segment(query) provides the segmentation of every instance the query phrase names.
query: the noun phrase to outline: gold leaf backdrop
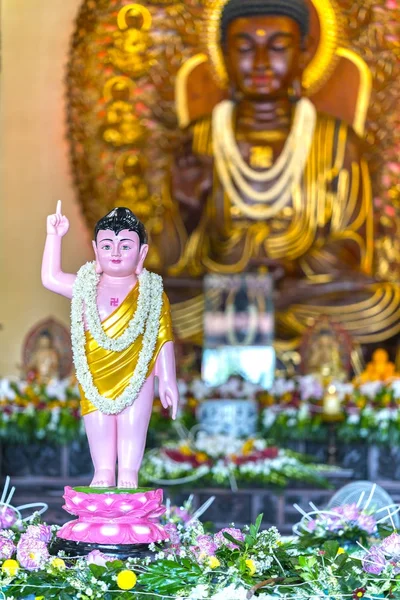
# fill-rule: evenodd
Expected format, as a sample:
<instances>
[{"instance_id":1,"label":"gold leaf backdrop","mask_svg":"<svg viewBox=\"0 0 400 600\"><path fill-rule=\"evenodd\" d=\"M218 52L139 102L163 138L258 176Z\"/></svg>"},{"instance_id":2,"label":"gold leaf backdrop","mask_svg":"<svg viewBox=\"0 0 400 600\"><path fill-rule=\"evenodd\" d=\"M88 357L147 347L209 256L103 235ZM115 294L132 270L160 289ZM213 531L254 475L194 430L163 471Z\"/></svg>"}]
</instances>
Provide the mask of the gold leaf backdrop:
<instances>
[{"instance_id":1,"label":"gold leaf backdrop","mask_svg":"<svg viewBox=\"0 0 400 600\"><path fill-rule=\"evenodd\" d=\"M200 0L150 1L135 3L122 0L84 0L77 18L75 31L72 41L67 73L68 132L74 181L88 226L92 228L97 220L113 207L119 205L129 206L145 222L152 242L148 262L149 268L161 271L176 259L168 241L178 234L183 244L184 232L179 230L179 218L169 219L178 210L168 192L168 175L175 153L184 142L184 135L178 128L174 102L175 75L187 59L203 50L204 6ZM357 52L368 64L373 76L373 86L366 127L366 148L372 173L378 232L376 240L377 273L385 278L398 279L400 260L400 164L400 117L396 105L400 97L399 38L400 12L396 0L338 0L343 13L349 47Z\"/></svg>"}]
</instances>

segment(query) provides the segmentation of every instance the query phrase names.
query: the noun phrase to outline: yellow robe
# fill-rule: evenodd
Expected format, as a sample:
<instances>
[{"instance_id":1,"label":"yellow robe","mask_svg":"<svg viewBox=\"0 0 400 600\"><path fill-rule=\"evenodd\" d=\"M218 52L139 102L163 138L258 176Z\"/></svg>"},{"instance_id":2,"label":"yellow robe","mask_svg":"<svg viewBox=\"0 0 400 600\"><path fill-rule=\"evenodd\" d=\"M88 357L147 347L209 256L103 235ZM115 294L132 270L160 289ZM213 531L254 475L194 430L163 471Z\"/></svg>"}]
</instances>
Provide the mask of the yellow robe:
<instances>
[{"instance_id":1,"label":"yellow robe","mask_svg":"<svg viewBox=\"0 0 400 600\"><path fill-rule=\"evenodd\" d=\"M102 396L115 400L124 390L129 383L137 363L142 346L143 335L139 336L134 343L122 352L114 352L100 348L90 333L86 331L86 343L85 348L87 360L94 384ZM111 338L115 339L125 330L133 316L137 307L138 295L138 284L128 294L120 306L102 322L104 330ZM169 301L165 293L163 293L163 303L160 318L160 327L154 353L148 368L147 377L151 374L160 350L165 343L173 340L173 336ZM98 409L86 398L80 385L79 387L81 398L81 412L83 416Z\"/></svg>"}]
</instances>

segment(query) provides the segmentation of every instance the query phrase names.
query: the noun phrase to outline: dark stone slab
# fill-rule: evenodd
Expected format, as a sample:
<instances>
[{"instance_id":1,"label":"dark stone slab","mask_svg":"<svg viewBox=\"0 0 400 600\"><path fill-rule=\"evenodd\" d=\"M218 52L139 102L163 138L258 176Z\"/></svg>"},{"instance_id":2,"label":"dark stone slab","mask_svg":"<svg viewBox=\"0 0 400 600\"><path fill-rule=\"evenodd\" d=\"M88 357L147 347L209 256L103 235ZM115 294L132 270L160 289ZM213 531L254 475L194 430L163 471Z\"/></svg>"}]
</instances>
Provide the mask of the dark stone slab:
<instances>
[{"instance_id":1,"label":"dark stone slab","mask_svg":"<svg viewBox=\"0 0 400 600\"><path fill-rule=\"evenodd\" d=\"M394 447L386 446L382 447L378 447L378 472L377 474L378 478L389 480L400 481L400 446L392 446Z\"/></svg>"},{"instance_id":2,"label":"dark stone slab","mask_svg":"<svg viewBox=\"0 0 400 600\"><path fill-rule=\"evenodd\" d=\"M13 476L17 477L34 475L37 476L59 477L62 475L61 454L61 446L53 445L38 442L25 445L21 444L3 444L2 451L1 474L4 476L8 475L12 478Z\"/></svg>"},{"instance_id":3,"label":"dark stone slab","mask_svg":"<svg viewBox=\"0 0 400 600\"><path fill-rule=\"evenodd\" d=\"M89 449L88 443L86 438L82 438L71 443L68 448L68 476L73 477L86 476L90 477L93 472L93 467Z\"/></svg>"}]
</instances>

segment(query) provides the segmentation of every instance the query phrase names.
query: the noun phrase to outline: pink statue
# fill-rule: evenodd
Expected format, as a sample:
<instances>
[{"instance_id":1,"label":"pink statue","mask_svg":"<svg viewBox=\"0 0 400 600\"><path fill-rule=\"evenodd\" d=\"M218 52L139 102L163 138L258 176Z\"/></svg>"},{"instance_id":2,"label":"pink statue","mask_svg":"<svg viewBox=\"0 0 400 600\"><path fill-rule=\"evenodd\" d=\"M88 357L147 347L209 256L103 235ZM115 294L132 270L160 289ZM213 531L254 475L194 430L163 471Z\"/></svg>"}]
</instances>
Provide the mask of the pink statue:
<instances>
[{"instance_id":1,"label":"pink statue","mask_svg":"<svg viewBox=\"0 0 400 600\"><path fill-rule=\"evenodd\" d=\"M172 419L176 418L179 397L177 388L173 339L168 298L163 291L161 277L146 271L143 266L148 250L146 233L143 224L127 208L116 208L97 223L93 244L96 260L83 266L77 275L64 273L61 268L61 240L69 228L68 219L62 215L60 200L55 213L47 218L47 235L42 266L42 282L46 288L71 299L71 334L75 367L81 393L81 407L95 471L91 487L115 487L116 464L118 460L118 488L137 488L139 470L143 457L154 394L154 381L157 376L160 399L164 408L172 407Z\"/></svg>"}]
</instances>

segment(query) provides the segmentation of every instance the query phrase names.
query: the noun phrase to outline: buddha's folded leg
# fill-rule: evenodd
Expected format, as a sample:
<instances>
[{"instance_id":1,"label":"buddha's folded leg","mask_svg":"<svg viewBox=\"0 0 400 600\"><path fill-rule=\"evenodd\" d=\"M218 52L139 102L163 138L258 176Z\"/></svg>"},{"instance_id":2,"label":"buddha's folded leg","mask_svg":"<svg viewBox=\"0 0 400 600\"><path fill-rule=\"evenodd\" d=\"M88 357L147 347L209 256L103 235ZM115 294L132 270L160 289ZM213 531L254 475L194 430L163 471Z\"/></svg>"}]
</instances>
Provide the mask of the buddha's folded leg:
<instances>
[{"instance_id":1,"label":"buddha's folded leg","mask_svg":"<svg viewBox=\"0 0 400 600\"><path fill-rule=\"evenodd\" d=\"M303 294L299 302L294 301L289 308L277 312L277 325L278 335L283 332L287 335L301 335L307 327L311 326L319 316L324 315L328 316L334 321L342 325L351 335L354 341L361 344L379 343L392 337L400 332L400 315L398 309L400 301L400 286L392 283L377 283L366 285L363 290L358 282L352 289L351 282L342 281L340 285L320 286L310 287L309 297L306 301Z\"/></svg>"}]
</instances>

